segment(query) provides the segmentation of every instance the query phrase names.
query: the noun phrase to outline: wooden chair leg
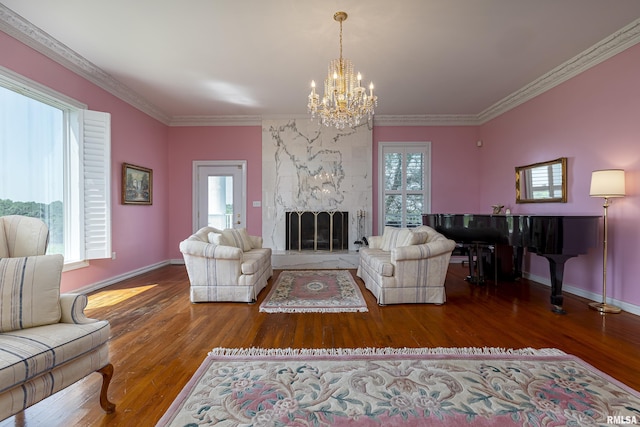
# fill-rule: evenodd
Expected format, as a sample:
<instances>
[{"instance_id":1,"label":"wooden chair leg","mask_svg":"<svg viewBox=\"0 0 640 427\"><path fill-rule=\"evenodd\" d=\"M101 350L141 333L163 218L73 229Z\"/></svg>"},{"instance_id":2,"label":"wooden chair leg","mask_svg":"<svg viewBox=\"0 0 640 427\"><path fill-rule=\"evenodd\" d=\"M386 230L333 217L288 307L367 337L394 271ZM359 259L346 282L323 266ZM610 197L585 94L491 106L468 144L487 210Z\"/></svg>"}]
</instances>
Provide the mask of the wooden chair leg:
<instances>
[{"instance_id":1,"label":"wooden chair leg","mask_svg":"<svg viewBox=\"0 0 640 427\"><path fill-rule=\"evenodd\" d=\"M100 404L103 409L106 413L111 413L115 412L116 405L109 401L107 393L109 385L113 375L114 370L113 365L109 363L109 364L105 366L97 371L102 375L103 379L100 396Z\"/></svg>"}]
</instances>

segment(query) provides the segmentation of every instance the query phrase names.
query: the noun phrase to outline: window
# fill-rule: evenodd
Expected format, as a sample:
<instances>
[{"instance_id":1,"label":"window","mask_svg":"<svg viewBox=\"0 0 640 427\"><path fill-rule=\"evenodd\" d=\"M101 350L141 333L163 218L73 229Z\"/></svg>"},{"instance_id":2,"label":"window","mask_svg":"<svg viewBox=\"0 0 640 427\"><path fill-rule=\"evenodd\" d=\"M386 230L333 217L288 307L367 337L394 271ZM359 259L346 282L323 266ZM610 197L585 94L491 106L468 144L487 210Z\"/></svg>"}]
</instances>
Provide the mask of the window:
<instances>
[{"instance_id":1,"label":"window","mask_svg":"<svg viewBox=\"0 0 640 427\"><path fill-rule=\"evenodd\" d=\"M380 143L379 150L379 167L380 219L379 230L383 230L384 226L405 227L415 227L422 224L422 214L430 211L430 199L429 195L430 183L428 175L430 164L430 143Z\"/></svg>"},{"instance_id":2,"label":"window","mask_svg":"<svg viewBox=\"0 0 640 427\"><path fill-rule=\"evenodd\" d=\"M0 68L0 215L18 214L41 218L49 226L50 240L47 253L59 253L64 255L67 267L89 259L110 257L110 118L108 114L86 110L86 106L5 69Z\"/></svg>"},{"instance_id":3,"label":"window","mask_svg":"<svg viewBox=\"0 0 640 427\"><path fill-rule=\"evenodd\" d=\"M527 189L526 194L532 195L534 199L562 198L562 167L561 163L555 163L530 169L526 171L524 177L525 185Z\"/></svg>"}]
</instances>

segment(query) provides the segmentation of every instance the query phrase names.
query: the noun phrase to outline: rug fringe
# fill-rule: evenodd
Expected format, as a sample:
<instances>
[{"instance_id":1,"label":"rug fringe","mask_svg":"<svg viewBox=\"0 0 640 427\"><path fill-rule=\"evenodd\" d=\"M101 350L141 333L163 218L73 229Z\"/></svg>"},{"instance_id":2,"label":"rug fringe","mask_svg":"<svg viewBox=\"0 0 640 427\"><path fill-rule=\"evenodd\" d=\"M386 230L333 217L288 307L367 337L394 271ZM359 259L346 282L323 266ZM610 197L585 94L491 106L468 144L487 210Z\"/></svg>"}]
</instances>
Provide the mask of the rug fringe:
<instances>
[{"instance_id":1,"label":"rug fringe","mask_svg":"<svg viewBox=\"0 0 640 427\"><path fill-rule=\"evenodd\" d=\"M327 349L317 348L304 348L300 349L288 348L261 348L257 347L243 348L230 348L218 347L209 352L209 356L298 356L303 355L320 356L384 355L423 355L427 354L438 355L525 355L551 356L566 355L563 351L553 348L545 348L541 349L527 348L517 349L494 347L462 347L410 348L406 347L402 348L375 348L371 347L359 348L331 348Z\"/></svg>"},{"instance_id":2,"label":"rug fringe","mask_svg":"<svg viewBox=\"0 0 640 427\"><path fill-rule=\"evenodd\" d=\"M260 312L273 313L333 313L356 312L368 312L367 307L338 307L334 308L328 307L321 308L309 307L262 307L262 305L259 309Z\"/></svg>"}]
</instances>

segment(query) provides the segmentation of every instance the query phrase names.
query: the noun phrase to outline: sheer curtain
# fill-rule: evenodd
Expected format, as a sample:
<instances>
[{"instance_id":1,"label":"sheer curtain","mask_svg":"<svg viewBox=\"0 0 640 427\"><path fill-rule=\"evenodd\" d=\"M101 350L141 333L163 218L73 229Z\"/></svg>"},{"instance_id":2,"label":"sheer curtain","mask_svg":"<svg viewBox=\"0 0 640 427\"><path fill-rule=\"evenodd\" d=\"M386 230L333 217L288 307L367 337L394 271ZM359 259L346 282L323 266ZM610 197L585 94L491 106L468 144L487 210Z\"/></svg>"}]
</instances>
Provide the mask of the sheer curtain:
<instances>
[{"instance_id":1,"label":"sheer curtain","mask_svg":"<svg viewBox=\"0 0 640 427\"><path fill-rule=\"evenodd\" d=\"M6 88L0 86L0 215L20 214L43 219L50 229L50 241L48 253L64 253L64 111L59 108L49 105Z\"/></svg>"}]
</instances>

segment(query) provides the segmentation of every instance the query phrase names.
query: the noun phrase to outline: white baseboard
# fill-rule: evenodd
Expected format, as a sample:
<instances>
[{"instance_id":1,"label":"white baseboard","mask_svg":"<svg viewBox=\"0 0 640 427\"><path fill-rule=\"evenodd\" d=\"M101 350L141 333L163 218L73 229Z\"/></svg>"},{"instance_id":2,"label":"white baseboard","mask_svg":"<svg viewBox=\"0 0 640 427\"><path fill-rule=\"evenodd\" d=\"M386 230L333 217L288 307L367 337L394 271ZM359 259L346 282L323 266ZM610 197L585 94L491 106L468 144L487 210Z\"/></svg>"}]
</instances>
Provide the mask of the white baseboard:
<instances>
[{"instance_id":1,"label":"white baseboard","mask_svg":"<svg viewBox=\"0 0 640 427\"><path fill-rule=\"evenodd\" d=\"M602 294L592 292L573 286L570 284L563 283L562 288L563 293L566 292L597 302L602 302ZM631 304L611 298L607 298L607 303L620 307L623 310L636 315L640 315L640 306ZM550 279L543 277L523 272L523 277L549 287L551 287Z\"/></svg>"},{"instance_id":2,"label":"white baseboard","mask_svg":"<svg viewBox=\"0 0 640 427\"><path fill-rule=\"evenodd\" d=\"M163 261L161 262L144 267L101 281L83 287L69 292L70 293L89 293L117 283L119 282L139 275L159 268L170 264L170 261Z\"/></svg>"}]
</instances>

